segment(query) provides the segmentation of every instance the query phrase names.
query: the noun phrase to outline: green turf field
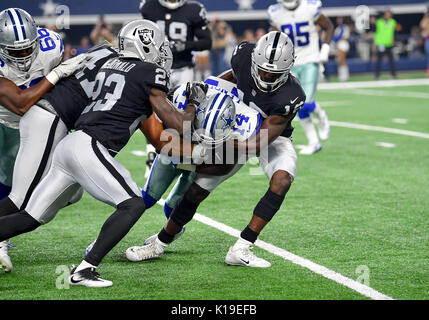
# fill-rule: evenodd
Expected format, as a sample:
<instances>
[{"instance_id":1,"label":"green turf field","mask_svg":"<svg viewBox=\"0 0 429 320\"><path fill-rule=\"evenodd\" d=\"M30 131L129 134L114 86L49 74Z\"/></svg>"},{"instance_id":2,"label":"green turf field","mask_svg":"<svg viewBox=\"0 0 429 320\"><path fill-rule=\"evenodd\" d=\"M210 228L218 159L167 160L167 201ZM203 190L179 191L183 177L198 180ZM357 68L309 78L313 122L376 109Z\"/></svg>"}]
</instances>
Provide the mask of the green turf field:
<instances>
[{"instance_id":1,"label":"green turf field","mask_svg":"<svg viewBox=\"0 0 429 320\"><path fill-rule=\"evenodd\" d=\"M368 270L367 285L381 293L395 299L429 299L429 139L404 135L332 126L330 139L323 143L323 150L314 156L299 156L297 177L281 209L260 236L261 240L300 256L358 282L362 281L362 270ZM102 289L74 287L61 289L61 269L81 262L85 247L96 238L103 222L114 210L86 195L80 202L61 211L51 223L31 233L12 239L14 247L9 250L15 269L11 274L0 273L0 300L9 299L253 299L261 300L310 299L370 299L364 295L262 249L256 246L254 253L272 262L272 267L264 270L226 266L224 260L227 250L235 241L234 237L195 220L190 223L181 239L171 245L160 260L138 263L126 262L124 252L129 246L141 244L147 236L159 231L166 221L161 206L156 206L146 212L131 231L106 257L98 269L102 277L113 281L113 287ZM319 91L317 100L325 104L330 120L334 121L408 130L429 134L429 91L427 85L413 87L373 88L365 89L365 94L350 90ZM248 164L235 176L219 187L198 209L199 213L239 230L245 227L258 200L266 191L269 182L264 175L249 175L251 167L257 171L257 165ZM144 158L133 155L132 150L144 150L144 137L137 133L117 159L128 168L139 185L144 185ZM296 120L294 138L296 146L306 143L301 127ZM426 93L428 97L413 98L411 93ZM400 118L408 121L402 124L391 121ZM376 143L388 143L390 148L380 146Z\"/></svg>"}]
</instances>

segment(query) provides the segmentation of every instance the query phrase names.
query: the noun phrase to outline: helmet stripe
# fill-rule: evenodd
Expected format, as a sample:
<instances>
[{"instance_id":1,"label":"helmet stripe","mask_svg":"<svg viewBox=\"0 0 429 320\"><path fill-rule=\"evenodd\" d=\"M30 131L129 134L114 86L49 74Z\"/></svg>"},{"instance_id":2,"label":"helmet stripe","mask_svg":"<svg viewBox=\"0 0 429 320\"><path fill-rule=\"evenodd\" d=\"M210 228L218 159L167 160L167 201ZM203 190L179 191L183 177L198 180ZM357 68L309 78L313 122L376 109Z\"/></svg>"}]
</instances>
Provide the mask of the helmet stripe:
<instances>
[{"instance_id":1,"label":"helmet stripe","mask_svg":"<svg viewBox=\"0 0 429 320\"><path fill-rule=\"evenodd\" d=\"M218 114L219 116L220 110L224 107L224 103L227 97L228 97L225 93L224 96L218 107L218 108L214 117L211 124L210 133L213 134L213 130L217 120Z\"/></svg>"},{"instance_id":2,"label":"helmet stripe","mask_svg":"<svg viewBox=\"0 0 429 320\"><path fill-rule=\"evenodd\" d=\"M7 11L10 18L12 22L14 30L16 41L18 41L19 40L18 33L16 26L15 20L10 10Z\"/></svg>"},{"instance_id":3,"label":"helmet stripe","mask_svg":"<svg viewBox=\"0 0 429 320\"><path fill-rule=\"evenodd\" d=\"M18 17L19 21L21 25L22 33L25 40L27 38L26 35L24 24L21 16L19 10L14 9Z\"/></svg>"},{"instance_id":4,"label":"helmet stripe","mask_svg":"<svg viewBox=\"0 0 429 320\"><path fill-rule=\"evenodd\" d=\"M270 65L271 64L273 64L275 56L276 51L280 37L281 33L282 32L278 31L275 36L273 44L272 49L269 60Z\"/></svg>"},{"instance_id":5,"label":"helmet stripe","mask_svg":"<svg viewBox=\"0 0 429 320\"><path fill-rule=\"evenodd\" d=\"M212 103L209 109L206 113L206 114L211 112L209 111L213 110L212 109L217 100L220 95L220 93L218 93L215 98L214 98ZM210 116L208 117L206 117L203 125L203 129L207 128L206 127Z\"/></svg>"}]
</instances>

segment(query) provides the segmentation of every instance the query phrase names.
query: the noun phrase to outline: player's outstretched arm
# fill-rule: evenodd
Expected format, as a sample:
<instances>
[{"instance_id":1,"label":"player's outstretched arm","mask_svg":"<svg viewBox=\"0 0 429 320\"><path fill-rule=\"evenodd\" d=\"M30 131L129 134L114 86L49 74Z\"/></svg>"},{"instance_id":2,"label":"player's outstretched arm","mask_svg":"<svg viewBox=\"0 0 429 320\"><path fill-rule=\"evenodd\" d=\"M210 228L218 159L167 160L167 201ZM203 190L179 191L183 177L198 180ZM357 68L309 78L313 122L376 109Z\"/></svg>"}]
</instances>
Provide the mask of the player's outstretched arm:
<instances>
[{"instance_id":1,"label":"player's outstretched arm","mask_svg":"<svg viewBox=\"0 0 429 320\"><path fill-rule=\"evenodd\" d=\"M186 108L186 112L182 113L178 112L173 105L167 98L167 94L163 91L155 88L151 88L150 95L149 99L151 104L154 111L164 124L168 128L174 129L181 135L183 135L185 126L184 125L184 121L192 122L195 116L195 107L190 107Z\"/></svg>"},{"instance_id":2,"label":"player's outstretched arm","mask_svg":"<svg viewBox=\"0 0 429 320\"><path fill-rule=\"evenodd\" d=\"M0 78L0 105L5 107L12 112L16 114L21 115L25 114L31 106L35 104L41 97L54 86L45 78L35 85L25 90L20 89L15 83L5 78Z\"/></svg>"},{"instance_id":3,"label":"player's outstretched arm","mask_svg":"<svg viewBox=\"0 0 429 320\"><path fill-rule=\"evenodd\" d=\"M333 24L331 20L326 16L324 14L320 14L320 15L317 21L316 22L320 27L326 31L325 43L329 44L332 41L335 29Z\"/></svg>"},{"instance_id":4,"label":"player's outstretched arm","mask_svg":"<svg viewBox=\"0 0 429 320\"><path fill-rule=\"evenodd\" d=\"M291 114L286 116L272 115L266 118L263 122L260 129L254 138L241 142L235 141L234 147L241 153L246 152L249 154L260 154L260 150L266 147L279 136L285 129L288 123L296 114Z\"/></svg>"}]
</instances>

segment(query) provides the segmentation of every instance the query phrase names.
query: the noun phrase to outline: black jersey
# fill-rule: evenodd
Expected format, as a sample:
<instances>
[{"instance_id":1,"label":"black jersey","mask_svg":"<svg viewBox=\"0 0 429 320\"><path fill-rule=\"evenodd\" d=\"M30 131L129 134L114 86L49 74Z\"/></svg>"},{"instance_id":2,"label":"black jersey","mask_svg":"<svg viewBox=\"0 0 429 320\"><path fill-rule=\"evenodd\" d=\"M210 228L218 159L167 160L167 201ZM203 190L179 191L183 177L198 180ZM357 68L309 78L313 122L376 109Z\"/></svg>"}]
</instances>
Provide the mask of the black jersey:
<instances>
[{"instance_id":1,"label":"black jersey","mask_svg":"<svg viewBox=\"0 0 429 320\"><path fill-rule=\"evenodd\" d=\"M169 41L179 41L187 43L185 51L179 52L175 52L173 55L173 69L181 68L187 66L193 66L193 61L192 50L198 51L211 49L211 39L209 47L203 48L199 48L191 47L197 32L202 29L206 29L208 22L206 16L206 11L203 5L195 1L188 1L182 6L175 10L171 10L161 5L158 0L143 0L141 4L140 9L143 18L155 22L165 33Z\"/></svg>"},{"instance_id":2,"label":"black jersey","mask_svg":"<svg viewBox=\"0 0 429 320\"><path fill-rule=\"evenodd\" d=\"M71 76L63 79L56 84L51 91L42 96L42 99L49 101L61 119L66 125L69 131L70 130L74 129L75 123L85 107L88 105L89 98L91 97L97 73L103 64L110 59L119 55L116 49L108 45L103 45L89 51L87 61L83 67Z\"/></svg>"},{"instance_id":3,"label":"black jersey","mask_svg":"<svg viewBox=\"0 0 429 320\"><path fill-rule=\"evenodd\" d=\"M256 44L249 42L242 42L235 49L231 62L232 68L237 79L237 87L242 93L241 99L250 107L258 111L264 119L272 115L281 115L286 116L297 112L304 104L306 97L304 92L298 80L290 73L288 79L280 88L270 93L262 91L258 88L251 74L251 54ZM285 130L281 135L287 137L292 135L293 128L290 120Z\"/></svg>"},{"instance_id":4,"label":"black jersey","mask_svg":"<svg viewBox=\"0 0 429 320\"><path fill-rule=\"evenodd\" d=\"M141 60L118 57L111 59L104 64L99 71L96 77L97 84L91 101L83 111L76 124L76 129L81 130L97 140L113 154L119 152L127 143L131 136L144 120L152 114L152 108L149 98L151 89L156 88L166 92L168 91L167 87L168 79L166 71L162 68L152 63L142 62Z\"/></svg>"}]
</instances>

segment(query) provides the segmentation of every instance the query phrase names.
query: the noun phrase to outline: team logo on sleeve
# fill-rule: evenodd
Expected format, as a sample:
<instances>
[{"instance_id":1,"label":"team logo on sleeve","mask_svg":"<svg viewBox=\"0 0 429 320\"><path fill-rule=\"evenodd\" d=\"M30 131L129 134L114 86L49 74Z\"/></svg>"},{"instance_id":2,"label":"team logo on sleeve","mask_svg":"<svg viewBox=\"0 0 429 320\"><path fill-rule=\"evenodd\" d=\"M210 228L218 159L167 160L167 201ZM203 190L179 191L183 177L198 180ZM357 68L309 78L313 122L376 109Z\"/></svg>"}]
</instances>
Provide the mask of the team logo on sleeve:
<instances>
[{"instance_id":1,"label":"team logo on sleeve","mask_svg":"<svg viewBox=\"0 0 429 320\"><path fill-rule=\"evenodd\" d=\"M144 45L148 45L152 43L154 35L154 30L148 29L141 29L143 30L138 30L138 34L141 41Z\"/></svg>"}]
</instances>

